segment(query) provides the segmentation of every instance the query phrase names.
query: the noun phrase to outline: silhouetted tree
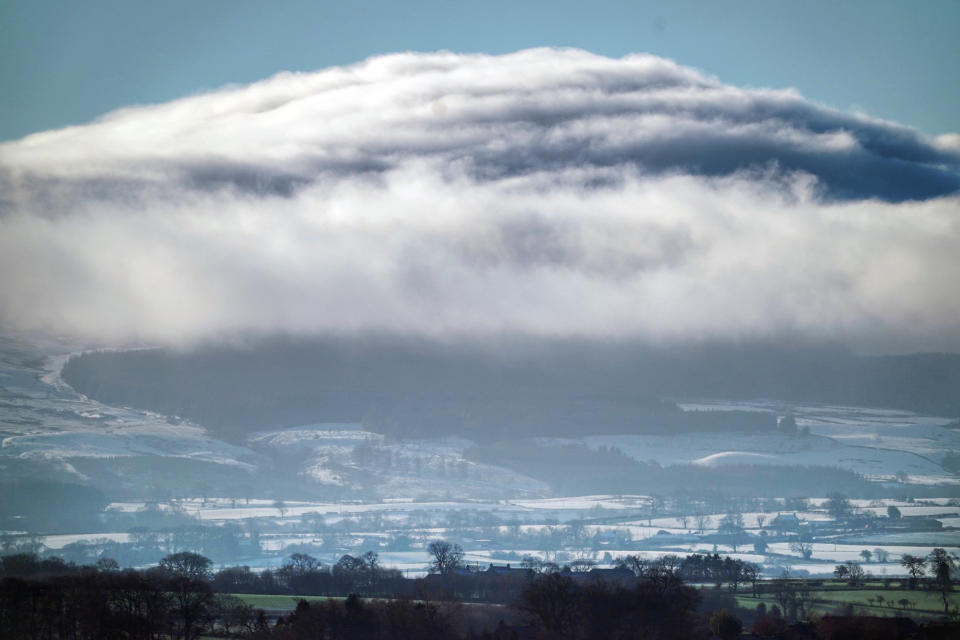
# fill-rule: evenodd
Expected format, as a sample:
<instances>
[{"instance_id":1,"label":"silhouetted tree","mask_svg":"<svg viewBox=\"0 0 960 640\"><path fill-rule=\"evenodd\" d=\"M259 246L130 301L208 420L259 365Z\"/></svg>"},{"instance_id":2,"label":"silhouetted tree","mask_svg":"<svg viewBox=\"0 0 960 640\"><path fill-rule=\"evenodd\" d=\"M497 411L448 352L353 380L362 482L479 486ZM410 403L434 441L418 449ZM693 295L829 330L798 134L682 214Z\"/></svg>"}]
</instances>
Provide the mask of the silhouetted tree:
<instances>
[{"instance_id":1,"label":"silhouetted tree","mask_svg":"<svg viewBox=\"0 0 960 640\"><path fill-rule=\"evenodd\" d=\"M428 569L432 573L438 573L444 575L448 574L461 565L463 557L463 550L460 545L443 540L437 540L430 543L427 548L428 553L433 557Z\"/></svg>"},{"instance_id":2,"label":"silhouetted tree","mask_svg":"<svg viewBox=\"0 0 960 640\"><path fill-rule=\"evenodd\" d=\"M933 575L936 586L941 595L944 607L944 614L948 614L948 595L952 588L951 571L957 568L957 557L947 553L945 549L941 548L935 548L929 557L930 570Z\"/></svg>"},{"instance_id":3,"label":"silhouetted tree","mask_svg":"<svg viewBox=\"0 0 960 640\"><path fill-rule=\"evenodd\" d=\"M722 610L713 614L710 619L709 626L711 632L722 640L734 640L740 637L743 627L742 622L726 609Z\"/></svg>"},{"instance_id":4,"label":"silhouetted tree","mask_svg":"<svg viewBox=\"0 0 960 640\"><path fill-rule=\"evenodd\" d=\"M901 559L901 564L907 571L910 576L909 589L915 589L920 579L924 577L925 573L925 560L923 558L909 554L904 554Z\"/></svg>"}]
</instances>

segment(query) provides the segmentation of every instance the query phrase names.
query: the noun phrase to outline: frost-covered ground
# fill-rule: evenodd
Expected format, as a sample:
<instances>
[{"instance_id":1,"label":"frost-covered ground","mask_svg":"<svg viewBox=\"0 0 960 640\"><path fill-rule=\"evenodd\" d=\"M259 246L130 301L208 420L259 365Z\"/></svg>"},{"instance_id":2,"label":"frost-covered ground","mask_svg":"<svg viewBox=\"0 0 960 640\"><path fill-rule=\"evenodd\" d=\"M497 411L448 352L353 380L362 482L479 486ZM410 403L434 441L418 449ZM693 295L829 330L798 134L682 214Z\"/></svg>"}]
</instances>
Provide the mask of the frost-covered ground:
<instances>
[{"instance_id":1,"label":"frost-covered ground","mask_svg":"<svg viewBox=\"0 0 960 640\"><path fill-rule=\"evenodd\" d=\"M730 411L734 410L771 412L777 415L793 414L801 428L807 426L812 434L803 438L776 434L749 434L601 435L578 438L537 438L541 445L585 444L591 448L614 447L639 461L663 465L688 464L715 466L738 464L765 465L827 465L851 470L877 480L893 480L899 472L906 482L920 484L960 484L960 479L941 466L944 456L960 451L960 430L944 428L951 420L892 410L851 407L792 405L769 401L742 402L720 401L680 403L681 408L693 410Z\"/></svg>"},{"instance_id":2,"label":"frost-covered ground","mask_svg":"<svg viewBox=\"0 0 960 640\"><path fill-rule=\"evenodd\" d=\"M74 392L58 375L73 347L52 343L42 345L0 337L0 456L53 463L83 479L71 463L77 459L112 459L137 456L161 456L208 462L254 472L270 456L296 454L299 475L320 486L351 487L361 475L370 476L370 489L382 497L415 499L431 495L461 499L471 497L540 497L549 495L549 487L538 480L495 466L479 464L463 456L474 443L461 438L391 441L356 424L320 424L254 433L245 443L231 444L212 437L199 426L154 413L99 403ZM708 466L740 464L830 465L849 469L879 480L889 480L899 473L906 481L919 484L960 483L960 479L940 466L945 455L960 452L960 430L943 428L949 420L893 410L801 404L768 401L736 402L719 400L681 403L682 408L713 411L740 410L792 413L800 426L811 429L808 437L733 434L653 435L599 435L576 439L540 438L542 444L581 442L591 447L612 446L642 462L654 461L662 465L689 463ZM356 449L362 445L372 450L366 460Z\"/></svg>"},{"instance_id":3,"label":"frost-covered ground","mask_svg":"<svg viewBox=\"0 0 960 640\"><path fill-rule=\"evenodd\" d=\"M149 509L174 510L209 525L261 520L263 557L251 566L276 566L290 545L324 545L324 532L337 527L339 548L323 553L328 562L346 551L362 552L372 544L384 563L417 574L426 566L425 542L440 537L466 540L468 562L503 564L528 554L554 561L569 561L575 555L601 561L607 555L712 552L713 544L691 540L696 517L653 517L650 498L642 495L555 496L544 482L502 468L476 463L464 455L474 444L460 437L397 441L363 429L361 424L314 424L254 433L243 443L227 443L211 436L201 427L172 417L96 402L73 391L58 375L72 348L57 344L29 344L0 337L0 469L6 459L28 464L46 464L79 481L86 480L78 462L157 457L209 463L252 474L273 464L290 464L297 480L323 488L350 488L366 482L366 500L283 501L261 499L191 498L150 505ZM909 484L958 484L958 478L940 467L945 455L960 451L960 431L943 427L950 421L906 412L850 407L789 405L779 402L702 401L681 406L703 410L751 410L793 414L811 436L708 434L673 436L600 435L577 439L538 439L543 444L581 442L593 448L612 446L641 461L712 466L739 463L782 465L835 465L887 482L900 471L907 477L895 492L909 492ZM772 543L769 556L756 554L748 547L739 547L735 556L764 564L770 574L786 569L827 575L834 563L860 559L862 550L886 549L890 561L866 566L876 575L901 575L899 559L905 552L925 556L934 545L960 552L960 508L945 499L915 503L903 500L853 501L856 507L884 518L888 506L897 506L904 515L939 519L945 530L849 535L815 545L812 559L804 560L784 542ZM586 535L630 542L629 548L526 550L492 548L469 530L485 518L497 521L503 535L545 534L584 519ZM79 540L109 539L124 543L130 535L116 529L98 533L45 536L40 539L48 549L60 549ZM796 515L810 523L829 520L820 499ZM747 531L758 533L761 519L768 525L775 513L743 513ZM414 539L409 551L392 550L388 530ZM111 503L110 511L130 514L148 508L145 502ZM708 513L707 532L714 531L724 513ZM644 546L662 530L678 538ZM316 523L316 532L303 532L304 516ZM732 553L731 547L719 546L719 553Z\"/></svg>"},{"instance_id":4,"label":"frost-covered ground","mask_svg":"<svg viewBox=\"0 0 960 640\"><path fill-rule=\"evenodd\" d=\"M768 411L781 415L791 412L800 427L807 426L812 434L827 437L837 442L841 451L831 457L835 459L842 453L842 465L868 475L887 477L903 470L910 476L909 481L926 484L933 482L956 482L955 476L939 467L945 455L960 452L960 430L945 428L952 420L889 409L824 405L792 404L770 401L736 402L722 401L701 401L697 403L680 403L680 407L707 410L745 410Z\"/></svg>"},{"instance_id":5,"label":"frost-covered ground","mask_svg":"<svg viewBox=\"0 0 960 640\"><path fill-rule=\"evenodd\" d=\"M37 345L0 337L0 456L54 463L61 470L85 480L84 476L73 468L71 461L77 458L111 459L144 455L173 457L208 462L251 470L256 462L256 456L249 450L210 437L203 428L184 422L173 424L163 415L122 407L109 406L77 393L60 379L60 370L69 355L68 347L57 344Z\"/></svg>"},{"instance_id":6,"label":"frost-covered ground","mask_svg":"<svg viewBox=\"0 0 960 640\"><path fill-rule=\"evenodd\" d=\"M291 552L305 550L330 564L345 553L377 552L383 565L399 568L411 575L422 575L428 562L427 542L437 539L456 540L465 546L467 561L479 565L513 563L528 555L561 564L576 559L589 559L602 564L629 553L652 559L665 554L718 553L761 564L769 577L786 571L794 575L830 575L835 565L849 560L864 563L865 569L878 576L900 576L905 572L898 562L904 554L927 556L935 545L960 554L960 530L921 531L886 534L857 533L837 534L814 543L812 557L805 560L786 540L771 540L765 554L755 552L751 543L732 546L695 537L698 519L694 516L640 516L652 503L646 495L588 495L559 498L482 501L418 501L322 502L290 501L279 505L269 500L187 499L158 504L137 502L113 503L107 508L114 513L132 513L142 510L174 510L194 517L206 525L241 524L243 531L258 529L262 556L242 560L254 568L278 567ZM888 499L854 502L856 507L885 516L887 506L897 506L905 517L933 517L946 524L960 518L960 507L941 499L919 503ZM128 533L113 532L32 537L54 552L74 542L108 539L123 542L130 540ZM749 512L742 514L748 533L759 534L761 521L770 535L770 522L777 512ZM809 510L793 512L804 522L822 522L831 520L819 500L811 500ZM725 512L703 512L705 535L714 535ZM553 548L522 546L524 541L555 539L550 535L560 535L564 542ZM581 544L569 543L570 528L582 522ZM861 553L866 550L873 555L866 563ZM877 549L889 555L883 563ZM395 547L402 536L404 548Z\"/></svg>"},{"instance_id":7,"label":"frost-covered ground","mask_svg":"<svg viewBox=\"0 0 960 640\"><path fill-rule=\"evenodd\" d=\"M382 435L362 430L358 424L318 424L254 433L243 443L232 444L211 436L204 428L179 418L131 408L107 405L79 394L63 381L59 372L76 347L53 342L46 343L28 342L0 336L0 471L4 458L45 465L74 481L84 482L92 479L79 470L78 461L106 463L120 459L141 457L170 458L207 463L251 473L274 469L271 459L282 455L284 468L318 486L360 488L386 498L416 498L431 495L460 499L473 497L549 495L547 484L508 470L466 460L462 453L474 443L458 438L388 442ZM359 444L375 450L363 461L354 454ZM296 469L285 468L295 458Z\"/></svg>"},{"instance_id":8,"label":"frost-covered ground","mask_svg":"<svg viewBox=\"0 0 960 640\"><path fill-rule=\"evenodd\" d=\"M305 456L301 475L320 484L342 486L361 483L373 485L378 495L395 499L412 499L428 495L444 495L452 498L489 497L493 495L535 496L549 494L549 485L534 479L499 467L473 462L464 456L464 452L475 445L472 441L456 437L392 441L379 434L364 430L360 424L318 424L252 434L248 439L249 446L257 451Z\"/></svg>"}]
</instances>

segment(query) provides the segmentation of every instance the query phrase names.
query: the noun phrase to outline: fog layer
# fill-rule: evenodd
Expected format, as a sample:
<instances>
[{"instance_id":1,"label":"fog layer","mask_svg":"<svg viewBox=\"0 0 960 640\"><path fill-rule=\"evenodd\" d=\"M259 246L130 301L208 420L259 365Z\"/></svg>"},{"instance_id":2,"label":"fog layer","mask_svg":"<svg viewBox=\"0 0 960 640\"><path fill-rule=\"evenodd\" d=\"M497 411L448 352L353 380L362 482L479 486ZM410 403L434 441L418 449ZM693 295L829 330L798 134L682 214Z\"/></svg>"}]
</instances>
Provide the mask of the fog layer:
<instances>
[{"instance_id":1,"label":"fog layer","mask_svg":"<svg viewBox=\"0 0 960 640\"><path fill-rule=\"evenodd\" d=\"M664 341L793 337L836 340L864 350L894 351L960 348L960 259L960 154L956 135L932 140L907 127L815 105L793 91L741 89L651 55L610 59L575 50L536 49L510 55L398 54L307 74L283 74L249 86L228 88L160 105L123 109L86 126L42 133L0 147L0 323L16 330L47 331L109 341L179 342L231 333L270 331L312 332L375 330L431 336L504 333L629 338Z\"/></svg>"}]
</instances>

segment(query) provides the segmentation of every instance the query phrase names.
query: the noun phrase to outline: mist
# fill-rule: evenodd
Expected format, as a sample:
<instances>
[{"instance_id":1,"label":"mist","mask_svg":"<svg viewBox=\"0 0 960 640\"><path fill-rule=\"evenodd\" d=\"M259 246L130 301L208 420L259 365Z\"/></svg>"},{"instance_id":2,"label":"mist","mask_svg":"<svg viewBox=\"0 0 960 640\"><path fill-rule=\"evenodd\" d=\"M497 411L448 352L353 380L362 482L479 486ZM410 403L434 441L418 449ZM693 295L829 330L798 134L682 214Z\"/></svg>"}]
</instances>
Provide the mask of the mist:
<instances>
[{"instance_id":1,"label":"mist","mask_svg":"<svg viewBox=\"0 0 960 640\"><path fill-rule=\"evenodd\" d=\"M634 339L668 345L710 340L825 341L880 354L960 348L960 304L952 286L960 277L957 259L960 163L955 137L928 138L907 127L813 104L793 90L740 89L664 59L642 54L613 59L569 49L534 49L503 56L403 53L374 58L352 66L276 77L158 105L126 108L87 125L42 133L0 146L0 323L12 330L64 335L99 344L190 344L207 339L282 332L311 335L378 331L439 338L520 334L541 336Z\"/></svg>"}]
</instances>

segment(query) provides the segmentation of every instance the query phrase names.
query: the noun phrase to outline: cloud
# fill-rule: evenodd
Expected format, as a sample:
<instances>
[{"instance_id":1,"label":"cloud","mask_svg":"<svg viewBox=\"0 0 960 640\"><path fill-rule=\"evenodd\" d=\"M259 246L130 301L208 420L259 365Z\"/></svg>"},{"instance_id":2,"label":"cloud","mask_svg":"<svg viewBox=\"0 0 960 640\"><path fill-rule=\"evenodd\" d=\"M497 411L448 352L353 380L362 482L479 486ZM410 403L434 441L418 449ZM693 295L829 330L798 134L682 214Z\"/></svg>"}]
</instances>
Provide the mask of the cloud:
<instances>
[{"instance_id":1,"label":"cloud","mask_svg":"<svg viewBox=\"0 0 960 640\"><path fill-rule=\"evenodd\" d=\"M264 81L158 105L123 109L85 126L45 132L0 147L0 322L17 330L52 331L108 340L186 341L228 332L377 330L432 335L514 332L672 340L793 336L925 348L960 348L960 304L953 288L960 279L960 151L951 135L932 140L907 127L815 105L793 91L742 90L651 55L610 59L575 50L536 49L509 55L397 54L309 74L282 74Z\"/></svg>"}]
</instances>

